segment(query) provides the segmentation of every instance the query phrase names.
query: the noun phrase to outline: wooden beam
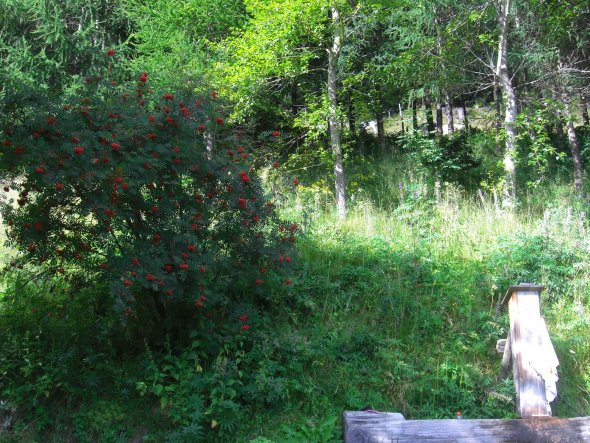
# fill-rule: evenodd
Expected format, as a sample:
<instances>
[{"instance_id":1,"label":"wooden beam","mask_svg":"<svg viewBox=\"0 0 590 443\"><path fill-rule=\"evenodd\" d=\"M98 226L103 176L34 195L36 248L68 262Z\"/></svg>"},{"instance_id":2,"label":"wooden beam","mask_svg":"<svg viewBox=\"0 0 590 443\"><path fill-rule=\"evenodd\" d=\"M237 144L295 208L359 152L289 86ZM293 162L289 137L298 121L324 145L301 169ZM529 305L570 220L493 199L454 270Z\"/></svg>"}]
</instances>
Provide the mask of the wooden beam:
<instances>
[{"instance_id":1,"label":"wooden beam","mask_svg":"<svg viewBox=\"0 0 590 443\"><path fill-rule=\"evenodd\" d=\"M508 378L510 367L510 363L512 362L512 358L511 339L509 332L507 337L503 351L503 357L501 365L500 379L504 380L504 379Z\"/></svg>"},{"instance_id":2,"label":"wooden beam","mask_svg":"<svg viewBox=\"0 0 590 443\"><path fill-rule=\"evenodd\" d=\"M549 417L507 420L486 419L482 420L456 419L430 420L405 420L401 414L365 412L344 412L344 443L431 443L435 441L439 443L503 443L512 442L559 443L586 442L590 441L590 417L584 417L564 419Z\"/></svg>"},{"instance_id":3,"label":"wooden beam","mask_svg":"<svg viewBox=\"0 0 590 443\"><path fill-rule=\"evenodd\" d=\"M542 376L542 369L540 365L543 360L543 352L547 352L543 347L542 320L540 316L540 303L539 298L542 287L526 284L510 288L506 296L510 295L509 304L511 352L512 356L514 381L517 395L517 405L520 416L524 418L550 415L550 407L546 397L545 382Z\"/></svg>"}]
</instances>

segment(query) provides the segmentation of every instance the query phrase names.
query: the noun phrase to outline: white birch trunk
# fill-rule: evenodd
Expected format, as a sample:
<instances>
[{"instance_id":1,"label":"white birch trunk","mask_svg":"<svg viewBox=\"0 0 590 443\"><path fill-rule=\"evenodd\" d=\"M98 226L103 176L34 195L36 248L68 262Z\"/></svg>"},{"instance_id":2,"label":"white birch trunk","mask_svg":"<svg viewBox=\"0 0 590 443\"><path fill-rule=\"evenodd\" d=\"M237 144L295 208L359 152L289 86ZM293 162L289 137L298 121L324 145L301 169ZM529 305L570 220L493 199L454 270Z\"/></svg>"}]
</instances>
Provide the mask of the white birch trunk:
<instances>
[{"instance_id":1,"label":"white birch trunk","mask_svg":"<svg viewBox=\"0 0 590 443\"><path fill-rule=\"evenodd\" d=\"M516 126L517 110L516 95L509 75L507 53L507 35L510 0L498 0L499 24L499 35L498 54L496 70L496 75L499 81L503 94L505 106L505 118L504 122L505 136L504 168L505 180L503 194L503 206L510 208L514 206L516 190L515 162L516 152Z\"/></svg>"},{"instance_id":2,"label":"white birch trunk","mask_svg":"<svg viewBox=\"0 0 590 443\"><path fill-rule=\"evenodd\" d=\"M332 152L334 157L335 186L338 215L340 219L346 218L346 204L345 179L341 141L341 134L340 121L337 116L337 64L341 49L342 39L343 33L339 11L335 6L331 8L334 30L334 36L332 46L328 50L328 75L329 127Z\"/></svg>"}]
</instances>

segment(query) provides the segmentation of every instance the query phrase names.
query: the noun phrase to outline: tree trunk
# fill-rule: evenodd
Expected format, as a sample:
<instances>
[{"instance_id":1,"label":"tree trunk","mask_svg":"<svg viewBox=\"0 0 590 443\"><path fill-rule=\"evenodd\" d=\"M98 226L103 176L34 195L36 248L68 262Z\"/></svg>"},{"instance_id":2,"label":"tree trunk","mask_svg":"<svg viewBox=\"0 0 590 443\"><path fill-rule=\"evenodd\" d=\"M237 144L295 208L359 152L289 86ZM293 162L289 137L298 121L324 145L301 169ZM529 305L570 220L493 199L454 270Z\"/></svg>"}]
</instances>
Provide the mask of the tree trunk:
<instances>
[{"instance_id":1,"label":"tree trunk","mask_svg":"<svg viewBox=\"0 0 590 443\"><path fill-rule=\"evenodd\" d=\"M577 136L574 125L574 117L572 111L572 102L567 82L567 74L563 74L563 66L561 54L559 55L558 72L560 75L558 78L559 84L558 88L561 100L564 106L563 111L563 115L565 118L568 139L572 155L574 179L574 188L575 194L579 197L583 197L583 168Z\"/></svg>"},{"instance_id":2,"label":"tree trunk","mask_svg":"<svg viewBox=\"0 0 590 443\"><path fill-rule=\"evenodd\" d=\"M417 131L418 129L417 109L417 105L415 99L413 99L412 102L412 127L413 131Z\"/></svg>"},{"instance_id":3,"label":"tree trunk","mask_svg":"<svg viewBox=\"0 0 590 443\"><path fill-rule=\"evenodd\" d=\"M427 94L426 93L423 101L424 111L425 117L427 124L428 133L431 134L435 131L435 124L433 119L432 110L432 106L429 95Z\"/></svg>"},{"instance_id":4,"label":"tree trunk","mask_svg":"<svg viewBox=\"0 0 590 443\"><path fill-rule=\"evenodd\" d=\"M401 125L401 132L404 133L405 131L404 122L403 109L401 103L398 104L399 108L400 117Z\"/></svg>"},{"instance_id":5,"label":"tree trunk","mask_svg":"<svg viewBox=\"0 0 590 443\"><path fill-rule=\"evenodd\" d=\"M440 136L443 135L443 117L442 104L440 100L440 98L438 98L436 104L436 135Z\"/></svg>"},{"instance_id":6,"label":"tree trunk","mask_svg":"<svg viewBox=\"0 0 590 443\"><path fill-rule=\"evenodd\" d=\"M377 112L377 132L380 149L383 154L386 150L386 145L384 125L384 113L382 109Z\"/></svg>"},{"instance_id":7,"label":"tree trunk","mask_svg":"<svg viewBox=\"0 0 590 443\"><path fill-rule=\"evenodd\" d=\"M502 125L501 108L501 97L498 93L499 82L497 77L495 75L493 92L494 106L495 111L494 116L494 124L496 136L496 147L495 153L498 157L501 151L500 148L500 133Z\"/></svg>"},{"instance_id":8,"label":"tree trunk","mask_svg":"<svg viewBox=\"0 0 590 443\"><path fill-rule=\"evenodd\" d=\"M469 131L469 124L467 108L465 101L464 103L463 101L461 109L462 107L462 109L464 121L464 129L467 131Z\"/></svg>"},{"instance_id":9,"label":"tree trunk","mask_svg":"<svg viewBox=\"0 0 590 443\"><path fill-rule=\"evenodd\" d=\"M573 160L574 184L574 189L577 196L582 197L583 195L583 166L580 154L579 145L574 125L573 116L571 112L571 107L568 98L564 97L564 106L565 104L564 113L566 118L567 132Z\"/></svg>"},{"instance_id":10,"label":"tree trunk","mask_svg":"<svg viewBox=\"0 0 590 443\"><path fill-rule=\"evenodd\" d=\"M446 97L446 105L447 127L447 133L451 136L454 132L454 125L453 110L449 94L447 92Z\"/></svg>"},{"instance_id":11,"label":"tree trunk","mask_svg":"<svg viewBox=\"0 0 590 443\"><path fill-rule=\"evenodd\" d=\"M588 111L588 105L587 98L584 96L581 97L580 106L583 123L583 125L587 126L590 125L590 123Z\"/></svg>"},{"instance_id":12,"label":"tree trunk","mask_svg":"<svg viewBox=\"0 0 590 443\"><path fill-rule=\"evenodd\" d=\"M459 126L465 129L466 125L465 121L466 119L465 112L465 108L464 104L460 103L455 109L456 115L456 121L458 128Z\"/></svg>"},{"instance_id":13,"label":"tree trunk","mask_svg":"<svg viewBox=\"0 0 590 443\"><path fill-rule=\"evenodd\" d=\"M505 136L504 171L505 179L503 193L503 206L510 208L515 205L516 185L515 162L517 144L516 141L517 138L516 129L517 107L516 96L511 80L508 69L507 48L507 35L510 0L498 0L499 26L499 33L498 56L496 70L496 75L499 80L502 89L505 106L505 117L504 122Z\"/></svg>"},{"instance_id":14,"label":"tree trunk","mask_svg":"<svg viewBox=\"0 0 590 443\"><path fill-rule=\"evenodd\" d=\"M341 49L343 32L340 17L339 10L335 7L331 8L334 33L332 46L328 50L328 81L329 121L331 147L334 159L335 185L337 209L339 218L343 220L346 216L345 176L344 174L342 148L340 137L341 133L340 122L337 116L337 64Z\"/></svg>"},{"instance_id":15,"label":"tree trunk","mask_svg":"<svg viewBox=\"0 0 590 443\"><path fill-rule=\"evenodd\" d=\"M375 85L375 95L374 106L376 110L377 131L379 146L382 153L386 152L386 145L384 125L384 112L381 97L381 90L379 85Z\"/></svg>"}]
</instances>

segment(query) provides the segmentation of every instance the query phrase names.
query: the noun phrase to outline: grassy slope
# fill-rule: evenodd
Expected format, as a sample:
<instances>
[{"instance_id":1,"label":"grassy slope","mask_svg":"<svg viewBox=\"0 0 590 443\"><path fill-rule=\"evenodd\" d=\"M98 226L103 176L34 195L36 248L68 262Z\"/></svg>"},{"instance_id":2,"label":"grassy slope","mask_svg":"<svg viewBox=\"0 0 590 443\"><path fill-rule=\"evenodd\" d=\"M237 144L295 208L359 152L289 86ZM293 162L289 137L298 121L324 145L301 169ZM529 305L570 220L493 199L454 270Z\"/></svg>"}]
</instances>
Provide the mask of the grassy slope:
<instances>
[{"instance_id":1,"label":"grassy slope","mask_svg":"<svg viewBox=\"0 0 590 443\"><path fill-rule=\"evenodd\" d=\"M496 382L501 357L495 352L495 342L506 335L507 313L497 314L497 305L508 285L529 280L548 285L541 306L560 360L559 398L554 408L557 416L590 415L590 350L588 256L590 241L583 216L561 187L546 188L513 215L497 210L491 202L472 201L450 186L436 205L417 185L394 209L385 211L387 196L381 194L379 206L367 199L357 200L345 223L339 223L330 213L294 198L282 207L286 217L298 219L305 233L299 244L301 271L293 284L289 301L273 309L274 320L258 336L256 372L244 382L257 385L257 398L248 405L230 440L265 442L263 436L274 441L329 441L338 436L341 411L365 408L402 412L407 418L445 418L461 410L466 417L510 417L514 415L513 382ZM116 436L152 435L157 441L162 414L143 397L136 397L134 379L141 380L138 370L139 362L123 361L115 355L100 355L100 344L93 343L93 326L84 320L92 295L82 293L74 304L49 308L71 310L67 327L23 309L18 325L44 323L45 333L63 334L65 342L73 327L79 348L97 346L89 355L114 382L78 411L63 410L64 423L74 416L74 429L56 430L55 441L82 435L90 428L105 441L119 441ZM395 189L394 165L381 164L380 176L393 182L389 189ZM95 368L82 378L80 395L92 380ZM135 409L150 414L149 425L130 412ZM63 363L58 360L43 363L57 372ZM42 393L45 388L41 377L32 388ZM57 398L56 408L67 404L67 398ZM112 432L100 434L108 422ZM28 436L27 427L18 437Z\"/></svg>"},{"instance_id":2,"label":"grassy slope","mask_svg":"<svg viewBox=\"0 0 590 443\"><path fill-rule=\"evenodd\" d=\"M449 189L438 205L406 204L391 212L380 210L367 201L358 203L343 225L321 212L308 213L307 239L301 246L304 269L298 284L302 304L310 307L307 313L292 313L290 323L281 330L321 349L305 369L313 395L309 395L310 404L302 403L280 415L261 414L252 435L261 434L281 441L290 430L299 436L308 434L321 441L312 431L347 409L358 409L369 405L375 409L402 412L409 418L449 418L458 409L468 418L498 418L514 416L512 380L502 384L496 380L501 358L495 351L496 340L506 336L507 313L496 309L508 285L528 280L544 284L549 288L543 296L542 309L560 360L560 397L553 406L556 416L590 415L590 390L588 367L590 360L587 254L590 239L585 230L583 217L564 201L544 211L530 204L513 215L499 211L491 204L470 201Z\"/></svg>"}]
</instances>

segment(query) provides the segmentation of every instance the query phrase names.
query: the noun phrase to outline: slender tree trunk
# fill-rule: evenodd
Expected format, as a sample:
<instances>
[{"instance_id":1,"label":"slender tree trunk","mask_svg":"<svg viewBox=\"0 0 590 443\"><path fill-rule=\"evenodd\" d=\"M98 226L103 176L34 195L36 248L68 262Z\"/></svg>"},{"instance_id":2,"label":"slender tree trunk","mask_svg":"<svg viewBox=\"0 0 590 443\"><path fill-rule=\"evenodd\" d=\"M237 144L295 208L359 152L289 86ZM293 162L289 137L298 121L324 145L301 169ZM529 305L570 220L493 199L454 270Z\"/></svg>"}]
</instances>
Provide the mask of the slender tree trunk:
<instances>
[{"instance_id":1,"label":"slender tree trunk","mask_svg":"<svg viewBox=\"0 0 590 443\"><path fill-rule=\"evenodd\" d=\"M580 103L580 107L583 123L583 125L587 126L590 125L590 123L588 111L588 104L587 99L584 95L583 97L582 95Z\"/></svg>"},{"instance_id":2,"label":"slender tree trunk","mask_svg":"<svg viewBox=\"0 0 590 443\"><path fill-rule=\"evenodd\" d=\"M386 145L384 125L384 113L382 109L377 112L377 132L380 149L383 154L386 150Z\"/></svg>"},{"instance_id":3,"label":"slender tree trunk","mask_svg":"<svg viewBox=\"0 0 590 443\"><path fill-rule=\"evenodd\" d=\"M566 74L563 73L563 65L560 53L558 68L558 73L561 74L558 78L560 82L559 87L560 96L561 100L564 105L563 115L565 118L568 139L572 155L574 179L574 191L578 197L583 197L583 166L580 154L579 145L576 132L574 125L574 117L572 111L572 102L568 87Z\"/></svg>"},{"instance_id":4,"label":"slender tree trunk","mask_svg":"<svg viewBox=\"0 0 590 443\"><path fill-rule=\"evenodd\" d=\"M494 124L496 136L496 147L495 154L499 156L501 151L500 146L500 134L502 125L501 108L501 97L498 90L499 88L499 81L497 76L495 75L493 92L494 106Z\"/></svg>"},{"instance_id":5,"label":"slender tree trunk","mask_svg":"<svg viewBox=\"0 0 590 443\"><path fill-rule=\"evenodd\" d=\"M499 24L499 33L498 56L496 70L496 75L499 80L503 93L505 106L505 116L504 123L505 135L504 170L505 180L503 192L503 206L510 208L515 205L516 186L515 162L517 143L516 123L517 113L517 108L516 95L510 78L508 69L507 46L507 35L510 0L498 0Z\"/></svg>"},{"instance_id":6,"label":"slender tree trunk","mask_svg":"<svg viewBox=\"0 0 590 443\"><path fill-rule=\"evenodd\" d=\"M574 125L573 116L571 110L571 105L567 97L564 97L564 106L565 104L564 112L566 120L568 139L570 145L573 161L574 183L574 188L576 195L580 197L583 196L583 164L581 159L579 145L576 132Z\"/></svg>"},{"instance_id":7,"label":"slender tree trunk","mask_svg":"<svg viewBox=\"0 0 590 443\"><path fill-rule=\"evenodd\" d=\"M381 90L379 85L375 85L375 95L374 106L376 110L377 131L379 146L382 153L386 152L386 145L384 125L384 116L385 118L381 97Z\"/></svg>"},{"instance_id":8,"label":"slender tree trunk","mask_svg":"<svg viewBox=\"0 0 590 443\"><path fill-rule=\"evenodd\" d=\"M446 93L446 104L447 126L447 132L450 136L454 133L454 127L453 108L451 102L450 97L448 93Z\"/></svg>"},{"instance_id":9,"label":"slender tree trunk","mask_svg":"<svg viewBox=\"0 0 590 443\"><path fill-rule=\"evenodd\" d=\"M437 98L436 107L436 135L439 136L443 135L443 116L442 105L441 101L439 96L439 98Z\"/></svg>"},{"instance_id":10,"label":"slender tree trunk","mask_svg":"<svg viewBox=\"0 0 590 443\"><path fill-rule=\"evenodd\" d=\"M399 108L400 117L401 125L401 132L404 133L405 131L404 122L404 118L402 104L400 103L398 104Z\"/></svg>"},{"instance_id":11,"label":"slender tree trunk","mask_svg":"<svg viewBox=\"0 0 590 443\"><path fill-rule=\"evenodd\" d=\"M328 50L328 82L329 122L331 146L334 159L335 186L338 215L340 219L346 218L346 202L345 179L343 164L342 146L340 138L341 134L340 122L337 116L337 64L341 49L343 33L339 11L336 7L332 7L331 10L334 27L334 33L332 45Z\"/></svg>"},{"instance_id":12,"label":"slender tree trunk","mask_svg":"<svg viewBox=\"0 0 590 443\"><path fill-rule=\"evenodd\" d=\"M417 131L418 129L417 109L417 105L415 99L412 99L412 127L413 131Z\"/></svg>"},{"instance_id":13,"label":"slender tree trunk","mask_svg":"<svg viewBox=\"0 0 590 443\"><path fill-rule=\"evenodd\" d=\"M432 110L432 106L429 95L427 94L426 93L423 102L424 111L425 117L427 124L428 133L431 134L435 131L435 124L433 118Z\"/></svg>"},{"instance_id":14,"label":"slender tree trunk","mask_svg":"<svg viewBox=\"0 0 590 443\"><path fill-rule=\"evenodd\" d=\"M469 131L469 123L467 107L465 102L463 102L461 107L462 109L464 120L464 129L467 131Z\"/></svg>"},{"instance_id":15,"label":"slender tree trunk","mask_svg":"<svg viewBox=\"0 0 590 443\"><path fill-rule=\"evenodd\" d=\"M465 107L463 103L459 103L459 105L455 108L456 116L456 124L464 129L465 129L466 124Z\"/></svg>"}]
</instances>

